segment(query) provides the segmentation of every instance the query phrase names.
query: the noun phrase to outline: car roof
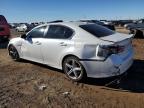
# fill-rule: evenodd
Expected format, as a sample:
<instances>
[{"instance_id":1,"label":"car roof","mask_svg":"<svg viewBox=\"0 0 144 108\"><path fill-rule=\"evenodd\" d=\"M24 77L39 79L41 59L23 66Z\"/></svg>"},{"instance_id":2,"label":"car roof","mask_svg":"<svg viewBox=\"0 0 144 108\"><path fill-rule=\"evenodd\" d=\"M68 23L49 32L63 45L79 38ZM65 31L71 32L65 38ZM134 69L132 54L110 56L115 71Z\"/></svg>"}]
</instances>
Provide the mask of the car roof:
<instances>
[{"instance_id":1,"label":"car roof","mask_svg":"<svg viewBox=\"0 0 144 108\"><path fill-rule=\"evenodd\" d=\"M81 25L91 24L95 24L94 23L84 22L76 21L74 22L61 22L53 23L43 24L36 27L37 28L38 27L50 25L63 25L71 27L77 26L77 27Z\"/></svg>"},{"instance_id":2,"label":"car roof","mask_svg":"<svg viewBox=\"0 0 144 108\"><path fill-rule=\"evenodd\" d=\"M0 15L0 24L7 24L7 22L6 18L2 15Z\"/></svg>"}]
</instances>

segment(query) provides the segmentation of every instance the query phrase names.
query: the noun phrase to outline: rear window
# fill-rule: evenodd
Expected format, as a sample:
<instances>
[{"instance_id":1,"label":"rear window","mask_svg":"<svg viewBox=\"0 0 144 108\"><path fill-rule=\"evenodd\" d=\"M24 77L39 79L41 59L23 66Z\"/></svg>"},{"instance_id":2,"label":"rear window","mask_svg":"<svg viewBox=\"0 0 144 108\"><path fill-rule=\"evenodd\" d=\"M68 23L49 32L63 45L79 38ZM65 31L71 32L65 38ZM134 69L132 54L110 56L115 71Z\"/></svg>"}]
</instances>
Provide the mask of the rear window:
<instances>
[{"instance_id":1,"label":"rear window","mask_svg":"<svg viewBox=\"0 0 144 108\"><path fill-rule=\"evenodd\" d=\"M80 27L86 31L94 35L95 36L101 38L99 37L103 37L111 35L115 33L115 32L105 27L95 24L88 24L86 25L82 25L78 26Z\"/></svg>"}]
</instances>

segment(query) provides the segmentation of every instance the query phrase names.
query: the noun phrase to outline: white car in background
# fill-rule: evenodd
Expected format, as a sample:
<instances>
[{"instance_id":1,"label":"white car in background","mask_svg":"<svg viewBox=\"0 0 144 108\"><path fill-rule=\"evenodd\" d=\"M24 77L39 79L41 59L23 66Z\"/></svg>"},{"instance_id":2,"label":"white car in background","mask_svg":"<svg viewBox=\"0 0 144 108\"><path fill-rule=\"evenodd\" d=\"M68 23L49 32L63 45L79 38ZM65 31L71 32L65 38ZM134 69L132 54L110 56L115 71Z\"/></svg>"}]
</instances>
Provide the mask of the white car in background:
<instances>
[{"instance_id":1,"label":"white car in background","mask_svg":"<svg viewBox=\"0 0 144 108\"><path fill-rule=\"evenodd\" d=\"M45 64L49 66L63 70L68 78L74 81L79 81L87 77L99 78L103 78L121 75L129 69L133 62L133 53L132 40L132 36L112 31L111 30L99 25L91 23L77 22L63 22L59 23L53 23L49 24L41 25L35 28L26 34L14 39L10 40L8 47L9 55L15 60L19 60L20 58L40 63Z\"/></svg>"},{"instance_id":2,"label":"white car in background","mask_svg":"<svg viewBox=\"0 0 144 108\"><path fill-rule=\"evenodd\" d=\"M16 31L21 32L25 32L27 30L27 26L24 24L19 25L17 28L16 26Z\"/></svg>"}]
</instances>

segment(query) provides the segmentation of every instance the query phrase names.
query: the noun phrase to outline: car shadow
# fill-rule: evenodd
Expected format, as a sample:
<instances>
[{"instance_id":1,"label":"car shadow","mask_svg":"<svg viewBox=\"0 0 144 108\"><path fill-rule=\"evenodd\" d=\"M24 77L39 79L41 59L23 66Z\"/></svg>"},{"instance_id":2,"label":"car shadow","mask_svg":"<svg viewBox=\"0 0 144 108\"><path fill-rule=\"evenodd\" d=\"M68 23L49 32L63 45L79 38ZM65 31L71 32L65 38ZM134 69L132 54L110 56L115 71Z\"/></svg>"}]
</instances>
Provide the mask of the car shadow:
<instances>
[{"instance_id":1,"label":"car shadow","mask_svg":"<svg viewBox=\"0 0 144 108\"><path fill-rule=\"evenodd\" d=\"M144 37L139 35L138 36L134 36L134 39L144 39Z\"/></svg>"},{"instance_id":2,"label":"car shadow","mask_svg":"<svg viewBox=\"0 0 144 108\"><path fill-rule=\"evenodd\" d=\"M63 73L63 71L59 69L52 67L51 67L47 65L35 62L23 59L22 59L19 61L17 62L25 63L29 63L37 66L51 70L56 71L62 73Z\"/></svg>"},{"instance_id":3,"label":"car shadow","mask_svg":"<svg viewBox=\"0 0 144 108\"><path fill-rule=\"evenodd\" d=\"M0 40L0 49L6 49L9 42L10 41L6 41L2 42Z\"/></svg>"},{"instance_id":4,"label":"car shadow","mask_svg":"<svg viewBox=\"0 0 144 108\"><path fill-rule=\"evenodd\" d=\"M139 93L144 93L144 70L143 72L144 68L144 60L134 60L134 62L132 66L127 72L128 73L126 77L122 78L119 84L113 83L103 88L104 89L110 90L121 91ZM100 79L88 78L86 82L84 83L91 85L96 85L103 86L107 85L107 84L115 79L116 78L110 78Z\"/></svg>"},{"instance_id":5,"label":"car shadow","mask_svg":"<svg viewBox=\"0 0 144 108\"><path fill-rule=\"evenodd\" d=\"M136 39L143 39L144 37L142 32L138 34L135 34L134 37Z\"/></svg>"},{"instance_id":6,"label":"car shadow","mask_svg":"<svg viewBox=\"0 0 144 108\"><path fill-rule=\"evenodd\" d=\"M109 83L113 81L119 77L107 78L99 78L101 79L95 78L88 78L82 82L79 83L81 83L91 85L102 86L102 89L112 90L116 91L129 92L140 93L144 93L144 70L143 72L144 66L144 60L139 60L135 59L133 64L131 68L127 71L127 75L121 79L119 84L115 83L115 82L110 84ZM25 62L31 63L38 66L52 70L58 72L63 73L63 71L52 67L49 67L49 66L37 63L25 60L22 60L23 63L27 63ZM109 85L107 86L108 83Z\"/></svg>"}]
</instances>

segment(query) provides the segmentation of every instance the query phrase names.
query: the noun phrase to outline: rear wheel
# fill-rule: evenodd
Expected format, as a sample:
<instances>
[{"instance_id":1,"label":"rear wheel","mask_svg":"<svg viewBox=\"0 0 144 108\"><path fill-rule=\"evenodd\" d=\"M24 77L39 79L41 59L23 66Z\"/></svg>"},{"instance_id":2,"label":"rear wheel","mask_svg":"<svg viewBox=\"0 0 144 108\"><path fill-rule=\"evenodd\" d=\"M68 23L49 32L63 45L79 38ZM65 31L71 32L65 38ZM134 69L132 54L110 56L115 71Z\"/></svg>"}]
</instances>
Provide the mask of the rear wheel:
<instances>
[{"instance_id":1,"label":"rear wheel","mask_svg":"<svg viewBox=\"0 0 144 108\"><path fill-rule=\"evenodd\" d=\"M13 45L10 45L8 49L9 53L9 54L13 60L18 61L20 60L20 58L17 50L16 49Z\"/></svg>"},{"instance_id":2,"label":"rear wheel","mask_svg":"<svg viewBox=\"0 0 144 108\"><path fill-rule=\"evenodd\" d=\"M63 65L63 69L67 77L73 81L82 81L85 77L86 79L86 75L85 70L83 66L79 61L78 58L74 57L68 57L64 60Z\"/></svg>"}]
</instances>

